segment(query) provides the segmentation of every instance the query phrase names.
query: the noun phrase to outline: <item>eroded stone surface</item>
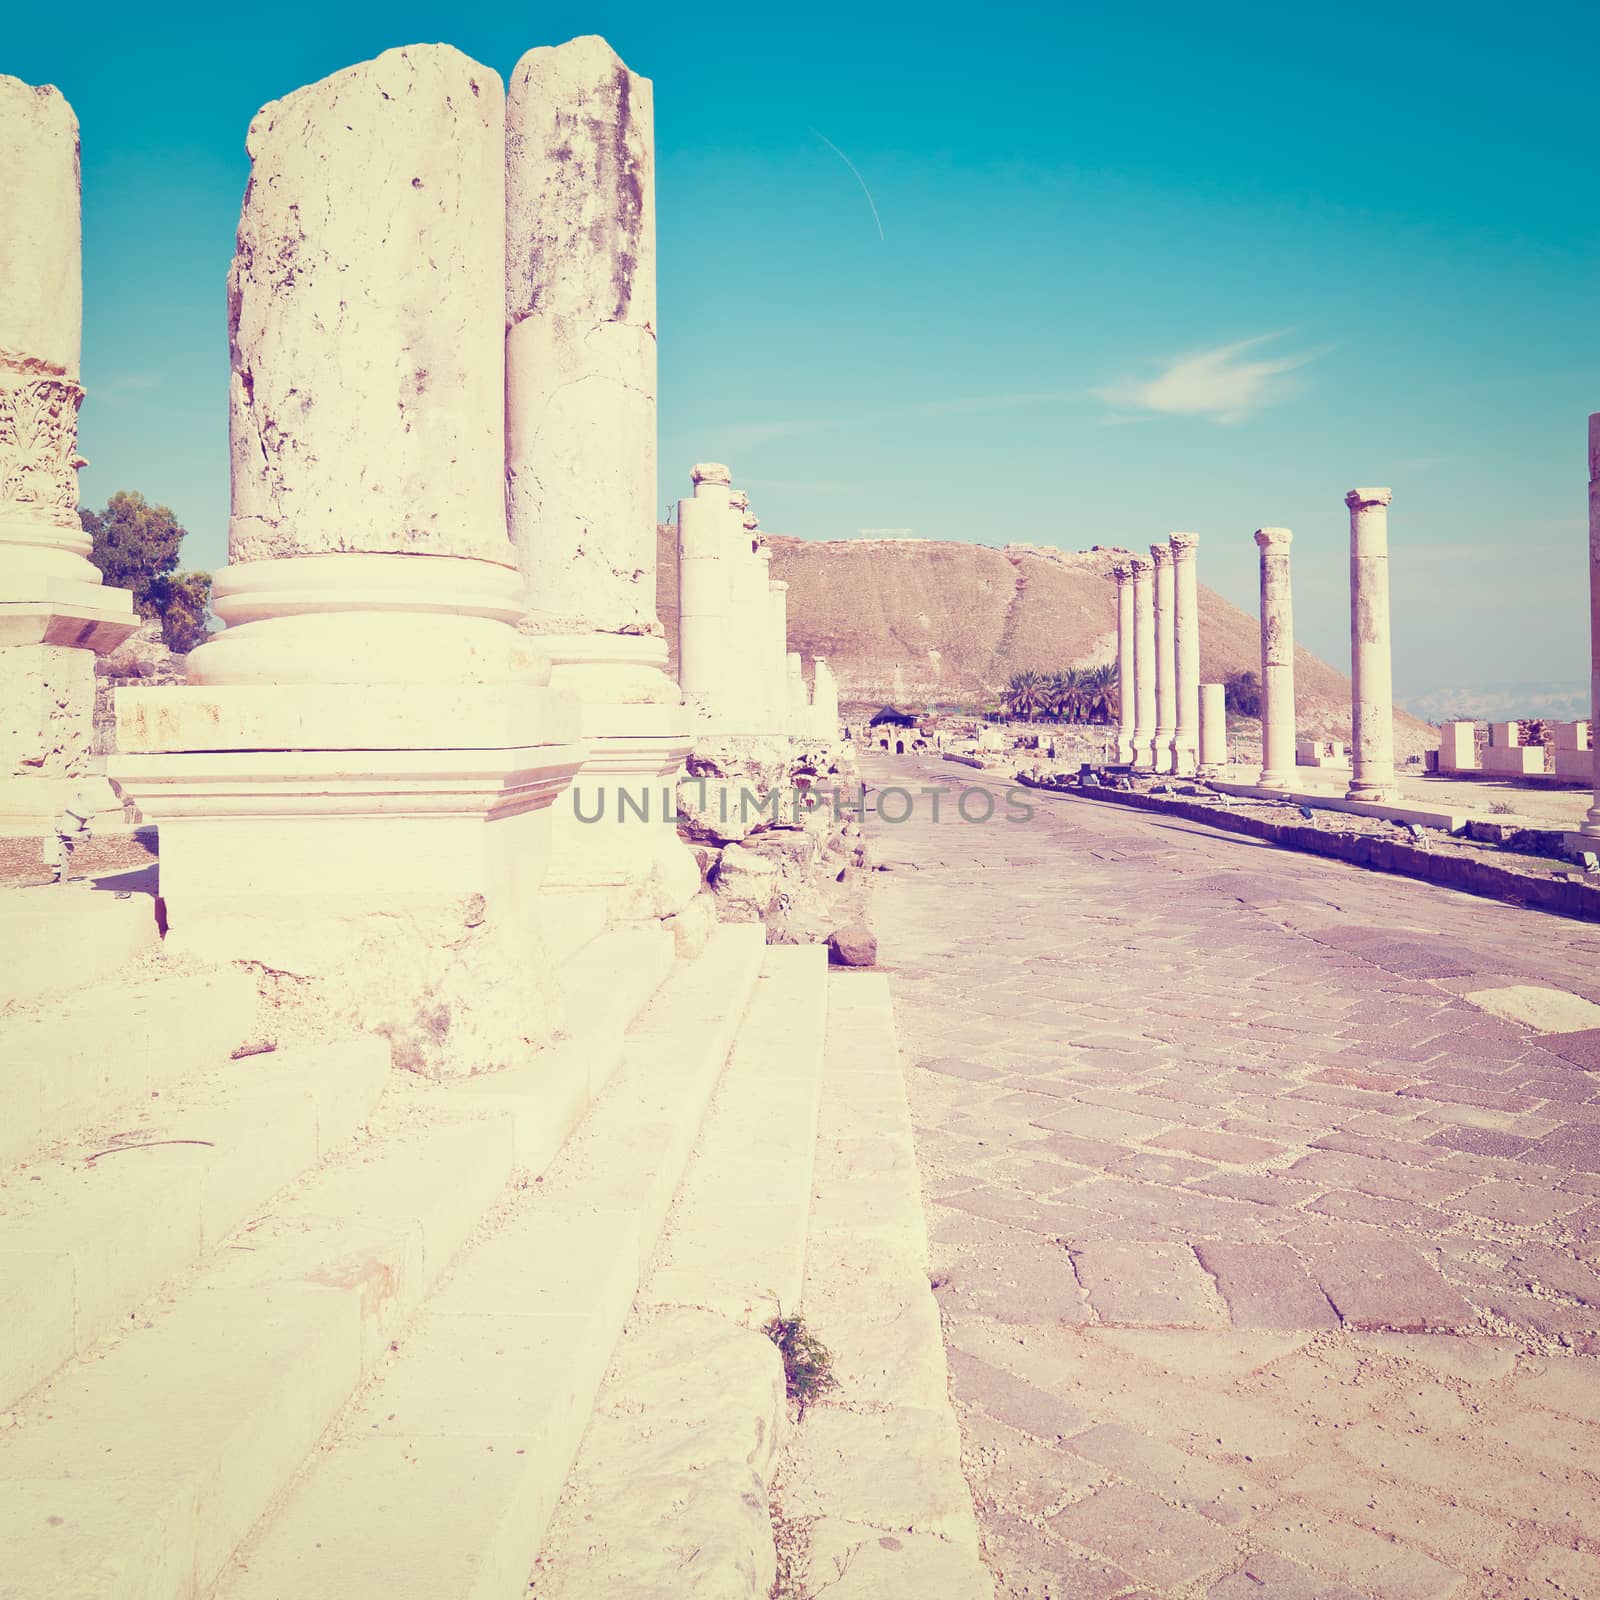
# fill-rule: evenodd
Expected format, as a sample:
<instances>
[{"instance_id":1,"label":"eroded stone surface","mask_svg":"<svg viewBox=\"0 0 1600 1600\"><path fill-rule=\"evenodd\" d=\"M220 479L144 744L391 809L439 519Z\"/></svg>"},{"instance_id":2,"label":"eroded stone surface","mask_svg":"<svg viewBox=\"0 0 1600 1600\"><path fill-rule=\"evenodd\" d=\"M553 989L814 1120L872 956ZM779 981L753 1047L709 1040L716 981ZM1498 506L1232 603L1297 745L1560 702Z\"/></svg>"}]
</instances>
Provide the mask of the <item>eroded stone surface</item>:
<instances>
[{"instance_id":1,"label":"eroded stone surface","mask_svg":"<svg viewBox=\"0 0 1600 1600\"><path fill-rule=\"evenodd\" d=\"M504 98L498 74L445 45L393 49L265 105L252 122L246 145L253 162L229 282L233 496L230 561L341 551L451 554L509 563L502 493Z\"/></svg>"}]
</instances>

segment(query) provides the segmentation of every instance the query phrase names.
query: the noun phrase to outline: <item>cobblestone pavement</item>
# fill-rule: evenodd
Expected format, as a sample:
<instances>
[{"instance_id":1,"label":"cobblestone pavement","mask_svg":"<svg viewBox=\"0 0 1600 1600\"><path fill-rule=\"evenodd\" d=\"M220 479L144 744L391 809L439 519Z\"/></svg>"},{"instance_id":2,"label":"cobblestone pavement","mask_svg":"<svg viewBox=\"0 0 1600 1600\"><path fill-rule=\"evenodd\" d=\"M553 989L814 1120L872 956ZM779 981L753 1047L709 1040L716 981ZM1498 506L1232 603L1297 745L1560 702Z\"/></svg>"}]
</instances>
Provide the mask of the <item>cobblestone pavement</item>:
<instances>
[{"instance_id":1,"label":"cobblestone pavement","mask_svg":"<svg viewBox=\"0 0 1600 1600\"><path fill-rule=\"evenodd\" d=\"M943 762L869 758L868 781L910 789L918 809L899 826L868 818L880 873L874 915L907 1059L939 1293L968 1472L998 1593L1014 1597L1379 1600L1600 1598L1600 1060L1600 1034L1576 1005L1553 1033L1503 1019L1464 997L1497 988L1554 987L1600 1002L1600 930L1096 802L1037 797L1031 823L968 825L954 816L957 791L997 781ZM937 825L921 785L946 788Z\"/></svg>"}]
</instances>

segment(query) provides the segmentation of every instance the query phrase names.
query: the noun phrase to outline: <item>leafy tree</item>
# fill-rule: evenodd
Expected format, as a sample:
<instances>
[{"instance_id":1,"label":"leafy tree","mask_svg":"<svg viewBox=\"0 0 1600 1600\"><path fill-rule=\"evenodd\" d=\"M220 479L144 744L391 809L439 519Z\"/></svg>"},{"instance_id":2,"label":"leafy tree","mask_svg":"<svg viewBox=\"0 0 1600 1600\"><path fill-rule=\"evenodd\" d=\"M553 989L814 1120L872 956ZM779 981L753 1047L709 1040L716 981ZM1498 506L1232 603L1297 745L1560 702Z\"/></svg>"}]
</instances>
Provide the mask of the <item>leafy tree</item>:
<instances>
[{"instance_id":1,"label":"leafy tree","mask_svg":"<svg viewBox=\"0 0 1600 1600\"><path fill-rule=\"evenodd\" d=\"M150 585L150 597L161 619L163 642L169 650L183 655L206 641L212 575L197 570L158 576Z\"/></svg>"},{"instance_id":2,"label":"leafy tree","mask_svg":"<svg viewBox=\"0 0 1600 1600\"><path fill-rule=\"evenodd\" d=\"M171 572L178 566L179 548L186 532L168 507L150 505L138 491L116 491L102 512L80 510L80 520L93 541L89 560L101 571L106 584L131 590L137 611L147 619L160 616L160 608L150 595L153 583L160 577Z\"/></svg>"},{"instance_id":3,"label":"leafy tree","mask_svg":"<svg viewBox=\"0 0 1600 1600\"><path fill-rule=\"evenodd\" d=\"M1225 707L1227 711L1241 717L1259 718L1261 711L1261 686L1256 672L1248 669L1242 669L1230 675L1225 681Z\"/></svg>"},{"instance_id":4,"label":"leafy tree","mask_svg":"<svg viewBox=\"0 0 1600 1600\"><path fill-rule=\"evenodd\" d=\"M1030 669L1013 675L1000 698L1011 716L1031 720L1044 704L1044 682L1039 673Z\"/></svg>"},{"instance_id":5,"label":"leafy tree","mask_svg":"<svg viewBox=\"0 0 1600 1600\"><path fill-rule=\"evenodd\" d=\"M1116 717L1120 709L1120 684L1117 664L1113 662L1099 665L1086 672L1086 720L1096 723L1108 723Z\"/></svg>"},{"instance_id":6,"label":"leafy tree","mask_svg":"<svg viewBox=\"0 0 1600 1600\"><path fill-rule=\"evenodd\" d=\"M139 616L161 620L164 641L168 648L184 654L205 640L211 584L210 574L191 571L178 572L179 549L187 533L168 506L151 505L140 492L121 490L112 495L102 512L80 509L80 521L93 542L89 558L100 571L106 584L130 590Z\"/></svg>"}]
</instances>

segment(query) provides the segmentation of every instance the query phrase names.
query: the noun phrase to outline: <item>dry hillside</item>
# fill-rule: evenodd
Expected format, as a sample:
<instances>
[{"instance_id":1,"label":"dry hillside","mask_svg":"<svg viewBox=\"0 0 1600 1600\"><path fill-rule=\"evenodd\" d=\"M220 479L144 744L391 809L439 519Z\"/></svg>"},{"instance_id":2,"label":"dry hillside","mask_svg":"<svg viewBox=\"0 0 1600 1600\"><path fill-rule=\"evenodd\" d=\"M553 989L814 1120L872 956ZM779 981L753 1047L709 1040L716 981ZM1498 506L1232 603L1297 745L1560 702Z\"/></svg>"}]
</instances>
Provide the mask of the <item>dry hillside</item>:
<instances>
[{"instance_id":1,"label":"dry hillside","mask_svg":"<svg viewBox=\"0 0 1600 1600\"><path fill-rule=\"evenodd\" d=\"M1049 670L1113 660L1116 648L1116 591L1110 568L1132 552L1100 547L1076 554L1027 544L993 548L964 543L908 539L806 540L771 536L772 576L787 581L791 648L829 659L845 703L989 704L1014 672L1029 668ZM1217 682L1243 667L1259 671L1258 620L1201 586L1201 677ZM1348 738L1350 684L1345 675L1303 649L1296 650L1296 685L1300 727L1305 734ZM674 642L676 576L674 531L664 524L660 549L661 615ZM1437 740L1427 725L1402 713L1396 720L1397 742L1407 751L1431 747Z\"/></svg>"}]
</instances>

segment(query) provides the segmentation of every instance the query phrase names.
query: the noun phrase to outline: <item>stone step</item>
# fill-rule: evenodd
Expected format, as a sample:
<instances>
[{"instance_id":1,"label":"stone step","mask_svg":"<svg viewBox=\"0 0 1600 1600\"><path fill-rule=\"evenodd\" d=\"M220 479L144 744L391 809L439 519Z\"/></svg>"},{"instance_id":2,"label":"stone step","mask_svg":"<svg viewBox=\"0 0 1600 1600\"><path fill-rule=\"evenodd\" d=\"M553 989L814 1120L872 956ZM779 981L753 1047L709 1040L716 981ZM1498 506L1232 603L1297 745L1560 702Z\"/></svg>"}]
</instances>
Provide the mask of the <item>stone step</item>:
<instances>
[{"instance_id":1,"label":"stone step","mask_svg":"<svg viewBox=\"0 0 1600 1600\"><path fill-rule=\"evenodd\" d=\"M380 1039L365 1039L258 1055L224 1065L131 1106L117 1121L86 1129L57 1154L0 1176L0 1411L123 1322L168 1279L191 1267L274 1195L349 1139L368 1118L390 1076L388 1048Z\"/></svg>"},{"instance_id":2,"label":"stone step","mask_svg":"<svg viewBox=\"0 0 1600 1600\"><path fill-rule=\"evenodd\" d=\"M40 1001L0 1017L0 1169L43 1151L82 1128L145 1102L169 1084L216 1065L253 1036L258 998L252 975L230 967L189 973L175 972L111 982L52 1001Z\"/></svg>"},{"instance_id":3,"label":"stone step","mask_svg":"<svg viewBox=\"0 0 1600 1600\"><path fill-rule=\"evenodd\" d=\"M597 1031L625 1032L645 1009L673 967L675 957L673 935L658 922L612 928L589 940L556 968L556 985L563 1003L566 1033L581 1038Z\"/></svg>"},{"instance_id":4,"label":"stone step","mask_svg":"<svg viewBox=\"0 0 1600 1600\"><path fill-rule=\"evenodd\" d=\"M128 875L125 889L112 877L101 887L80 881L62 885L46 885L8 892L0 904L0 948L6 952L6 965L0 976L0 1006L33 1003L48 995L78 992L112 975L142 953L155 948L159 937L154 896L139 875Z\"/></svg>"},{"instance_id":5,"label":"stone step","mask_svg":"<svg viewBox=\"0 0 1600 1600\"><path fill-rule=\"evenodd\" d=\"M520 1598L546 1523L590 1415L593 1399L637 1287L756 980L763 954L759 927L720 929L699 959L681 964L635 1026L605 1095L539 1183L524 1190L462 1258L283 1502L238 1553L218 1587L218 1600L264 1600L300 1593L326 1600Z\"/></svg>"},{"instance_id":6,"label":"stone step","mask_svg":"<svg viewBox=\"0 0 1600 1600\"><path fill-rule=\"evenodd\" d=\"M777 1572L767 1500L787 1417L783 1367L776 1348L759 1329L778 1311L798 1307L804 1273L828 998L827 953L822 947L769 947L759 983L667 1223L661 1250L639 1296L636 1314L619 1345L531 1588L540 1600L578 1600L595 1594L623 1600L660 1596L766 1597Z\"/></svg>"},{"instance_id":7,"label":"stone step","mask_svg":"<svg viewBox=\"0 0 1600 1600\"><path fill-rule=\"evenodd\" d=\"M889 1600L915 1600L934 1594L954 1600L990 1600L994 1587L982 1563L970 1494L961 1467L959 1430L950 1399L941 1321L928 1276L927 1238L913 1134L888 980L881 974L835 973L829 981L828 1026L804 1298L806 1325L832 1352L836 1403L814 1407L793 1434L780 1465L776 1500L786 1518L806 1530L790 1576L797 1591Z\"/></svg>"},{"instance_id":8,"label":"stone step","mask_svg":"<svg viewBox=\"0 0 1600 1600\"><path fill-rule=\"evenodd\" d=\"M466 1240L505 1193L514 1160L511 1122L503 1115L444 1120L424 1091L394 1083L374 1119L374 1134L304 1179L228 1239L197 1272L128 1322L121 1340L70 1363L18 1407L0 1445L0 1598L26 1600L163 1600L206 1592L239 1542L284 1488Z\"/></svg>"}]
</instances>

